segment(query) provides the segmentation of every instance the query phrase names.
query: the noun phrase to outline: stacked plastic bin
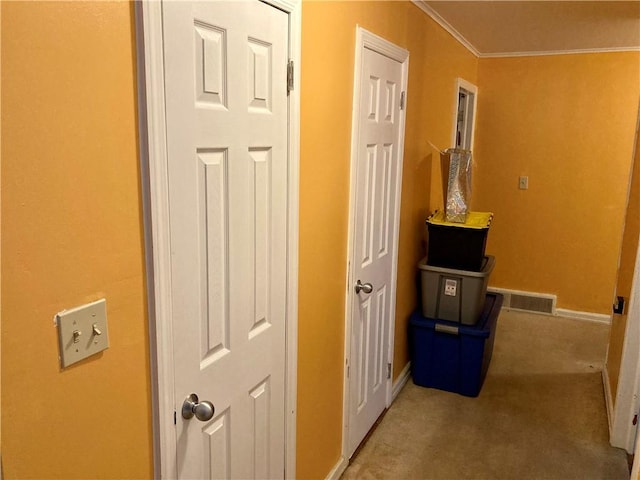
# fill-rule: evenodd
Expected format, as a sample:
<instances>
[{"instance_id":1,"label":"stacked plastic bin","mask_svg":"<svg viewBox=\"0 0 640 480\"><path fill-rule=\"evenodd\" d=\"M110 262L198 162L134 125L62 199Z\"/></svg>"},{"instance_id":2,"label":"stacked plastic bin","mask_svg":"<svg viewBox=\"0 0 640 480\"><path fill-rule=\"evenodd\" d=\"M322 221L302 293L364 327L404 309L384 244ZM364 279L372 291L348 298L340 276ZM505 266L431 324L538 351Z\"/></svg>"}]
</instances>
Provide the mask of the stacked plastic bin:
<instances>
[{"instance_id":1,"label":"stacked plastic bin","mask_svg":"<svg viewBox=\"0 0 640 480\"><path fill-rule=\"evenodd\" d=\"M469 212L465 223L446 222L442 212L438 212L427 220L429 238L427 256L419 264L421 283L421 307L410 317L410 346L413 381L418 385L446 390L468 396L478 396L490 362L498 315L502 304L502 295L487 293L488 280L495 264L494 256L485 256L486 241L492 217L492 213Z\"/></svg>"}]
</instances>

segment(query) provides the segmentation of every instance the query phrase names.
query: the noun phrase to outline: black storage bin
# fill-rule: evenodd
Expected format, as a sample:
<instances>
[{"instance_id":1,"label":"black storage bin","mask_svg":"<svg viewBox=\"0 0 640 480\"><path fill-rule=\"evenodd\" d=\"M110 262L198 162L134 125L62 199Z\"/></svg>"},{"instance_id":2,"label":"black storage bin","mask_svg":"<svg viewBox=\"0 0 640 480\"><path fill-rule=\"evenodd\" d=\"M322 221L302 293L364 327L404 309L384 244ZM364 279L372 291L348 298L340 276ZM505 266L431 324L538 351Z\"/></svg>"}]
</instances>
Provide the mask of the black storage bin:
<instances>
[{"instance_id":1,"label":"black storage bin","mask_svg":"<svg viewBox=\"0 0 640 480\"><path fill-rule=\"evenodd\" d=\"M459 270L476 271L482 270L489 227L493 216L493 213L475 212L469 212L466 223L453 223L444 221L444 212L437 212L427 219L428 236L427 263L429 265Z\"/></svg>"}]
</instances>

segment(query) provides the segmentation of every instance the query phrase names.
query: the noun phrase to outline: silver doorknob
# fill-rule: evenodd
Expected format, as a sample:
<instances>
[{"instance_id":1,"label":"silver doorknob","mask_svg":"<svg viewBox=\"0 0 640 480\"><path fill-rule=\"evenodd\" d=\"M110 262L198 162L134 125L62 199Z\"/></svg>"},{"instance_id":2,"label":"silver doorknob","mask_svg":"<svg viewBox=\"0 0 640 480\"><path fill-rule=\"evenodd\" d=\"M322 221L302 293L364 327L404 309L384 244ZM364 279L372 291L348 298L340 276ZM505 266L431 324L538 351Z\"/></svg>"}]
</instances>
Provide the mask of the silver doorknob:
<instances>
[{"instance_id":1,"label":"silver doorknob","mask_svg":"<svg viewBox=\"0 0 640 480\"><path fill-rule=\"evenodd\" d=\"M360 280L358 279L356 284L355 287L355 292L358 293L361 291L368 294L372 292L373 291L373 287L371 283L366 283L362 284Z\"/></svg>"},{"instance_id":2,"label":"silver doorknob","mask_svg":"<svg viewBox=\"0 0 640 480\"><path fill-rule=\"evenodd\" d=\"M196 418L201 421L208 421L214 416L215 409L212 403L208 401L199 402L198 396L196 394L192 393L184 400L181 413L184 419L190 419L195 415Z\"/></svg>"}]
</instances>

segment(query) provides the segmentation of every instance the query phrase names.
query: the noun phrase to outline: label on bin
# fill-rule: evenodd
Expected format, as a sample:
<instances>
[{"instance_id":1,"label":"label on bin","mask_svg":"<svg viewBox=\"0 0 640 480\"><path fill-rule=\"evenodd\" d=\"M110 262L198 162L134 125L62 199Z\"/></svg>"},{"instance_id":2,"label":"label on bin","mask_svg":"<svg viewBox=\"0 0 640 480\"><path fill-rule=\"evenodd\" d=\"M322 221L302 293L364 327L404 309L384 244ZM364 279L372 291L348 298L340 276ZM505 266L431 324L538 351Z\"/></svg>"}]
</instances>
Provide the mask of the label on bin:
<instances>
[{"instance_id":1,"label":"label on bin","mask_svg":"<svg viewBox=\"0 0 640 480\"><path fill-rule=\"evenodd\" d=\"M445 279L445 283L444 294L448 296L456 296L457 292L457 280L449 279Z\"/></svg>"}]
</instances>

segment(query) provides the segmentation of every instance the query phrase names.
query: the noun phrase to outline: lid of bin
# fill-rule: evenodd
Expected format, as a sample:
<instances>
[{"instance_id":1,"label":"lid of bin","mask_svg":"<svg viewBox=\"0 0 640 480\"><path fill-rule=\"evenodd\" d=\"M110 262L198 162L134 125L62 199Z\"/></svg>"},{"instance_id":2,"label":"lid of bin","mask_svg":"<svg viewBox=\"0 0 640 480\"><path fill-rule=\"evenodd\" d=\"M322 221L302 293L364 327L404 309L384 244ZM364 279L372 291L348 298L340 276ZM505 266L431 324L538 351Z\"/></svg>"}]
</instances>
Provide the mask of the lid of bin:
<instances>
[{"instance_id":1,"label":"lid of bin","mask_svg":"<svg viewBox=\"0 0 640 480\"><path fill-rule=\"evenodd\" d=\"M427 219L427 223L434 225L452 227L458 227L478 229L484 229L489 228L494 214L490 212L468 212L466 222L464 223L447 222L445 219L445 211L437 211Z\"/></svg>"},{"instance_id":2,"label":"lid of bin","mask_svg":"<svg viewBox=\"0 0 640 480\"><path fill-rule=\"evenodd\" d=\"M492 328L494 328L503 303L503 295L496 293L488 292L481 316L476 325L467 325L446 320L428 318L421 315L420 309L416 310L411 316L409 321L411 326L436 330L442 332L460 335L480 337L489 337Z\"/></svg>"},{"instance_id":3,"label":"lid of bin","mask_svg":"<svg viewBox=\"0 0 640 480\"><path fill-rule=\"evenodd\" d=\"M430 265L428 264L427 257L425 257L419 262L418 267L421 270L448 275L452 275L464 277L470 277L481 278L488 277L493 271L495 264L495 257L491 255L488 255L483 258L480 271L475 271L455 269Z\"/></svg>"}]
</instances>

